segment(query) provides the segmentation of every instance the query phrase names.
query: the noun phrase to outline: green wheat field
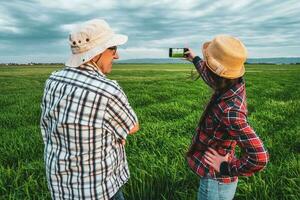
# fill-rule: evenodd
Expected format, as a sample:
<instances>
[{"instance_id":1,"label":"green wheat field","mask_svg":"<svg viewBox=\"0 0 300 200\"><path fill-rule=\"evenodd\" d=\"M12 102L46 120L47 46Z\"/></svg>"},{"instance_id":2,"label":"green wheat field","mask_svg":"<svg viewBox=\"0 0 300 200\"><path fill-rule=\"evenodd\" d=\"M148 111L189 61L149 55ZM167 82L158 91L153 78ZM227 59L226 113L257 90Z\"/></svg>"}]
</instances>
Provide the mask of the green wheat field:
<instances>
[{"instance_id":1,"label":"green wheat field","mask_svg":"<svg viewBox=\"0 0 300 200\"><path fill-rule=\"evenodd\" d=\"M158 200L162 199L171 200L192 200L196 198L199 182L198 178L188 167L185 161L184 155L190 143L197 122L212 92L201 80L194 81L189 77L193 66L189 64L114 64L112 73L109 78L117 80L124 90L132 106L138 115L140 124L140 131L134 135L129 136L126 145L126 150L131 173L130 181L124 187L125 198L129 200ZM300 65L247 65L245 74L248 101L249 121L263 141L270 154L270 162L265 170L252 177L240 177L235 199L247 200L258 199L274 200L279 199L300 199L300 73ZM43 158L43 144L39 126L40 111L40 104L43 92L44 83L50 73L61 68L61 66L36 66L0 67L0 199L51 199L47 188Z\"/></svg>"}]
</instances>

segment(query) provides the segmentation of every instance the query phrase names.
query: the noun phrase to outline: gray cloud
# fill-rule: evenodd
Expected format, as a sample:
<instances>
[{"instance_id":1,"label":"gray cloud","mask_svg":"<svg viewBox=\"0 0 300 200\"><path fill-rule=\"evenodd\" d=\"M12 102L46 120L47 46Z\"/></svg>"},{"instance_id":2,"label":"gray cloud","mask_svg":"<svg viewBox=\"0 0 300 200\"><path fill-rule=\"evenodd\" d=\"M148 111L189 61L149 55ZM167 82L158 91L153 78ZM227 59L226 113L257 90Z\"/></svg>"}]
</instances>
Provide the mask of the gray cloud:
<instances>
[{"instance_id":1,"label":"gray cloud","mask_svg":"<svg viewBox=\"0 0 300 200\"><path fill-rule=\"evenodd\" d=\"M63 62L70 54L67 39L68 33L73 25L94 18L101 18L106 19L116 32L127 34L130 41L120 49L122 59L150 57L166 57L166 47L178 47L186 45L196 49L196 52L200 53L200 47L204 41L210 40L217 34L230 34L241 38L248 48L250 57L277 57L300 56L300 42L298 38L300 34L300 2L296 0L283 1L275 0L264 1L244 0L237 1L233 0L208 1L188 0L184 1L164 0L153 2L138 0L121 1L113 0L102 1L88 0L77 1L67 0L59 0L55 1L37 0L20 1L12 0L0 4L0 62L10 62L27 60L50 62Z\"/></svg>"}]
</instances>

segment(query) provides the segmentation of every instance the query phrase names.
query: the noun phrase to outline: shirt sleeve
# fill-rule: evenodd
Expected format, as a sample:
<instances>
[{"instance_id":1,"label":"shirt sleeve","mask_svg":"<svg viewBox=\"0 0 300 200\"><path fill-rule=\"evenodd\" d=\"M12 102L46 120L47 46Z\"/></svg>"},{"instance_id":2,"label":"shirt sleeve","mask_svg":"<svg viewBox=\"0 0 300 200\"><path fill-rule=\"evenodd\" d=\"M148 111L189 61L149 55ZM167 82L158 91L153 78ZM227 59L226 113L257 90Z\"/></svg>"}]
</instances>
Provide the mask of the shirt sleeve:
<instances>
[{"instance_id":1,"label":"shirt sleeve","mask_svg":"<svg viewBox=\"0 0 300 200\"><path fill-rule=\"evenodd\" d=\"M47 138L46 132L47 134L47 120L45 120L45 116L43 115L45 115L46 107L46 101L45 97L46 98L47 85L48 79L45 84L44 95L43 93L42 101L40 106L41 112L40 122L40 126L42 137L44 143L45 145L47 141L46 136Z\"/></svg>"},{"instance_id":2,"label":"shirt sleeve","mask_svg":"<svg viewBox=\"0 0 300 200\"><path fill-rule=\"evenodd\" d=\"M227 163L226 167L228 171L224 173L224 164L221 168L221 173L228 175L235 176L250 176L254 173L260 171L265 168L269 159L269 155L263 145L263 143L252 128L250 126L247 121L245 114L238 111L231 110L225 114L223 122L228 129L228 133L237 141L237 145L241 148L242 154L240 158L234 158Z\"/></svg>"},{"instance_id":3,"label":"shirt sleeve","mask_svg":"<svg viewBox=\"0 0 300 200\"><path fill-rule=\"evenodd\" d=\"M126 96L124 92L120 89L121 90L117 90L115 94L109 99L107 107L108 121L108 123L110 127L116 135L117 139L126 139L127 136L130 131L138 122L137 116L136 115L134 111L130 105Z\"/></svg>"},{"instance_id":4,"label":"shirt sleeve","mask_svg":"<svg viewBox=\"0 0 300 200\"><path fill-rule=\"evenodd\" d=\"M45 125L42 120L41 118L40 125L42 137L44 144L46 144L46 129Z\"/></svg>"},{"instance_id":5,"label":"shirt sleeve","mask_svg":"<svg viewBox=\"0 0 300 200\"><path fill-rule=\"evenodd\" d=\"M215 85L214 79L209 75L209 71L208 71L209 69L205 66L205 62L198 56L197 56L193 59L193 63L197 71L201 77L209 86L213 87L213 85Z\"/></svg>"}]
</instances>

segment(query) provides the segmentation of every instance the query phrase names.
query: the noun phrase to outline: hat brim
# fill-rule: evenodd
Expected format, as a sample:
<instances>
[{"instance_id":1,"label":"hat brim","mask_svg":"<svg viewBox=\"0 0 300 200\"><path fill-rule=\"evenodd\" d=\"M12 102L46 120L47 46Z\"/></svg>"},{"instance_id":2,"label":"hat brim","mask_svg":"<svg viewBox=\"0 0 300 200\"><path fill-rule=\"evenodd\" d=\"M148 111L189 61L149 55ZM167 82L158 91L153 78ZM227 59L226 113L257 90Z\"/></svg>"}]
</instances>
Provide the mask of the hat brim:
<instances>
[{"instance_id":1,"label":"hat brim","mask_svg":"<svg viewBox=\"0 0 300 200\"><path fill-rule=\"evenodd\" d=\"M124 44L128 41L128 36L121 34L114 34L108 41L103 44L99 45L97 45L93 48L85 52L77 54L72 54L66 62L65 65L69 67L78 67L83 64L89 61L95 57L96 56L103 52L108 48L114 46L116 46Z\"/></svg>"},{"instance_id":2,"label":"hat brim","mask_svg":"<svg viewBox=\"0 0 300 200\"><path fill-rule=\"evenodd\" d=\"M202 52L205 62L207 59L207 48L211 42L205 42L202 47Z\"/></svg>"}]
</instances>

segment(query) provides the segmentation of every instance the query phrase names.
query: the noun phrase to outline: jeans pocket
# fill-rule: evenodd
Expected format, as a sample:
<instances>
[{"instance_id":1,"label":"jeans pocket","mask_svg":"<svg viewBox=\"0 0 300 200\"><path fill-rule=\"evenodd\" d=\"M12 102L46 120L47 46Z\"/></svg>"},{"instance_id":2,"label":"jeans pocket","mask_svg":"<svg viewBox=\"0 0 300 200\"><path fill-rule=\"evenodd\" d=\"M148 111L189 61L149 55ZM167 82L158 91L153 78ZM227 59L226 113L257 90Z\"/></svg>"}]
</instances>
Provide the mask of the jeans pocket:
<instances>
[{"instance_id":1,"label":"jeans pocket","mask_svg":"<svg viewBox=\"0 0 300 200\"><path fill-rule=\"evenodd\" d=\"M236 191L237 186L237 182L239 181L234 181L236 182L226 183L220 183L219 181L218 187L219 195L220 199L224 199L229 200L233 199Z\"/></svg>"},{"instance_id":2,"label":"jeans pocket","mask_svg":"<svg viewBox=\"0 0 300 200\"><path fill-rule=\"evenodd\" d=\"M199 187L198 189L197 200L204 200L208 199L209 188L208 187L208 179L206 178L201 178L200 181Z\"/></svg>"}]
</instances>

